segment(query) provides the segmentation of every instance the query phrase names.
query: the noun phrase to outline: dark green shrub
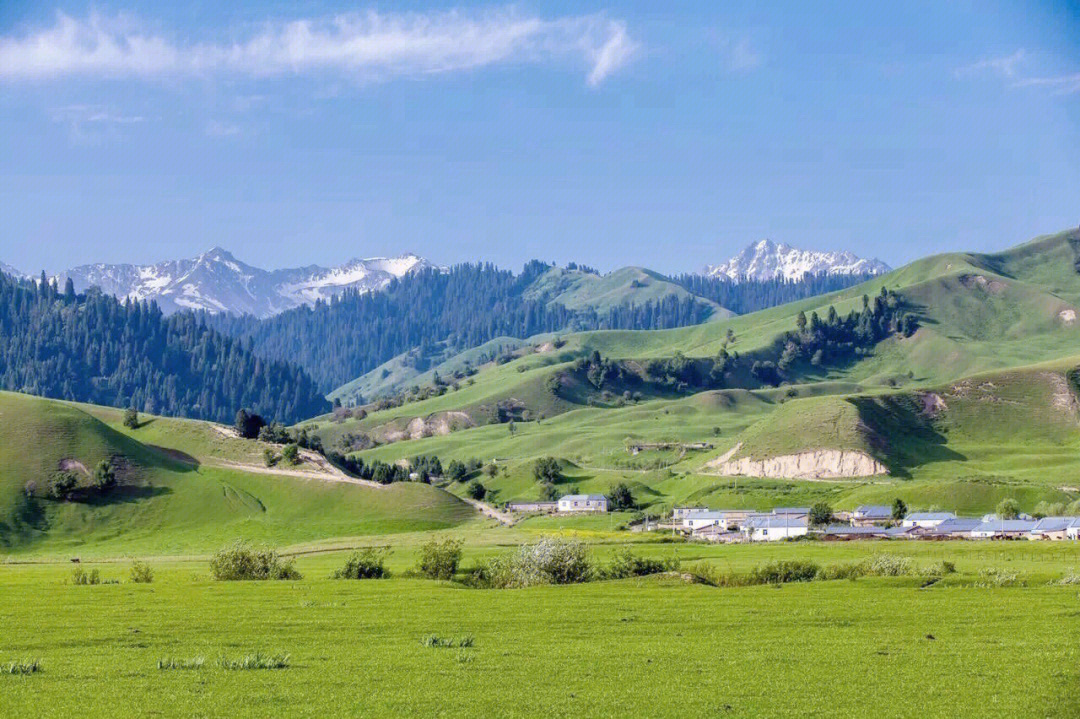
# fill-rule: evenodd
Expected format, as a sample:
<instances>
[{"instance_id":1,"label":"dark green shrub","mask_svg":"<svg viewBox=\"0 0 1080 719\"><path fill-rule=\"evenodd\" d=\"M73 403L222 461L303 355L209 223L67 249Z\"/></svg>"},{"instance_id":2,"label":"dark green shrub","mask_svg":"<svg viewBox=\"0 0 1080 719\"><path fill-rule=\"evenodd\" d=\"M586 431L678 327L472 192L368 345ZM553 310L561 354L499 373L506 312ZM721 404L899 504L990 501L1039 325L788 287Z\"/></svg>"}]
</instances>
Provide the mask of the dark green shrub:
<instances>
[{"instance_id":1,"label":"dark green shrub","mask_svg":"<svg viewBox=\"0 0 1080 719\"><path fill-rule=\"evenodd\" d=\"M827 566L821 570L817 578L821 580L831 580L848 579L853 580L859 577L866 575L866 565L862 562L852 562L850 563L840 563Z\"/></svg>"},{"instance_id":2,"label":"dark green shrub","mask_svg":"<svg viewBox=\"0 0 1080 719\"><path fill-rule=\"evenodd\" d=\"M74 585L84 586L89 585L99 585L101 581L99 570L95 568L89 571L84 570L81 566L77 566L73 569L71 582Z\"/></svg>"},{"instance_id":3,"label":"dark green shrub","mask_svg":"<svg viewBox=\"0 0 1080 719\"><path fill-rule=\"evenodd\" d=\"M385 560L389 553L389 548L366 547L352 553L348 558L343 568L336 570L330 577L334 579L377 579L386 578L391 575L384 565Z\"/></svg>"},{"instance_id":4,"label":"dark green shrub","mask_svg":"<svg viewBox=\"0 0 1080 719\"><path fill-rule=\"evenodd\" d=\"M665 559L645 558L634 554L628 547L617 552L612 563L604 573L607 578L618 579L645 576L660 573L678 571L680 567L680 560L675 556Z\"/></svg>"},{"instance_id":5,"label":"dark green shrub","mask_svg":"<svg viewBox=\"0 0 1080 719\"><path fill-rule=\"evenodd\" d=\"M152 568L146 563L138 560L134 560L130 572L130 581L134 583L146 583L148 584L153 582L154 574Z\"/></svg>"},{"instance_id":6,"label":"dark green shrub","mask_svg":"<svg viewBox=\"0 0 1080 719\"><path fill-rule=\"evenodd\" d=\"M299 572L295 569L291 560L282 560L274 550L269 548L252 548L242 541L238 541L220 550L212 557L210 564L212 576L220 581L259 580L292 580L301 578Z\"/></svg>"},{"instance_id":7,"label":"dark green shrub","mask_svg":"<svg viewBox=\"0 0 1080 719\"><path fill-rule=\"evenodd\" d=\"M291 465L299 464L300 460L298 444L291 443L284 446L281 451L281 456L282 460Z\"/></svg>"},{"instance_id":8,"label":"dark green shrub","mask_svg":"<svg viewBox=\"0 0 1080 719\"><path fill-rule=\"evenodd\" d=\"M536 460L534 467L534 476L536 480L550 483L555 482L562 477L560 463L553 457L544 457Z\"/></svg>"},{"instance_id":9,"label":"dark green shrub","mask_svg":"<svg viewBox=\"0 0 1080 719\"><path fill-rule=\"evenodd\" d=\"M421 546L421 554L417 569L419 573L428 578L446 580L452 579L456 572L461 559L463 542L456 539L446 539L441 542L433 538Z\"/></svg>"},{"instance_id":10,"label":"dark green shrub","mask_svg":"<svg viewBox=\"0 0 1080 719\"><path fill-rule=\"evenodd\" d=\"M783 560L774 561L756 568L751 572L748 578L750 584L780 584L794 582L813 581L818 575L821 569L816 563L805 560Z\"/></svg>"}]
</instances>

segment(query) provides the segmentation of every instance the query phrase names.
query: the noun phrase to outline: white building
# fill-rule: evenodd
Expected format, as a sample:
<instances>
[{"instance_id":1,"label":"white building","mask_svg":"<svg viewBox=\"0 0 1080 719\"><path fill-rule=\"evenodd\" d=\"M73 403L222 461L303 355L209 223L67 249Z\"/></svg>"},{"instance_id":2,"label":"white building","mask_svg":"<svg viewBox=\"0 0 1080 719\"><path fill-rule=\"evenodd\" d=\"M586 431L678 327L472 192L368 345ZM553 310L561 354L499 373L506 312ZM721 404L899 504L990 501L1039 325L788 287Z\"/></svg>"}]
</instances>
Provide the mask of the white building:
<instances>
[{"instance_id":1,"label":"white building","mask_svg":"<svg viewBox=\"0 0 1080 719\"><path fill-rule=\"evenodd\" d=\"M596 494L590 494L588 495L569 495L559 498L558 503L558 512L562 513L567 512L608 512L608 500L604 495Z\"/></svg>"},{"instance_id":2,"label":"white building","mask_svg":"<svg viewBox=\"0 0 1080 719\"><path fill-rule=\"evenodd\" d=\"M788 515L751 516L743 526L743 531L750 541L777 541L794 537L807 535L808 531L807 518Z\"/></svg>"},{"instance_id":3,"label":"white building","mask_svg":"<svg viewBox=\"0 0 1080 719\"><path fill-rule=\"evenodd\" d=\"M919 512L908 514L903 520L902 527L918 527L932 529L944 522L948 520L956 519L955 513L949 512Z\"/></svg>"}]
</instances>

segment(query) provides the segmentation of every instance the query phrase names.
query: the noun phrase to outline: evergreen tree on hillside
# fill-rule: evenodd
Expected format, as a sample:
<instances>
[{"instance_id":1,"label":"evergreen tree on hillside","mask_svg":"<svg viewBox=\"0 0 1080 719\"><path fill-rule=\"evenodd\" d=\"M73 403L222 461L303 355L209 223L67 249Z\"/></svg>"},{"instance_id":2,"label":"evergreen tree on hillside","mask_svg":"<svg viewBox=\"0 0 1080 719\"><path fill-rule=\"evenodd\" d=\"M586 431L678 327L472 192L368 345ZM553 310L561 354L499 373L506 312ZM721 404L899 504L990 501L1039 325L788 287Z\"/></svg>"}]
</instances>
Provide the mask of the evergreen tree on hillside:
<instances>
[{"instance_id":1,"label":"evergreen tree on hillside","mask_svg":"<svg viewBox=\"0 0 1080 719\"><path fill-rule=\"evenodd\" d=\"M502 336L523 338L546 332L604 329L662 329L701 323L713 315L713 307L697 298L670 295L658 301L612 307L606 311L572 310L532 291L532 285L550 266L533 260L517 275L489 264L461 264L444 271L432 270L412 274L391 283L384 291L361 293L350 289L333 300L291 310L262 321L250 317L204 316L205 322L247 342L256 353L272 359L298 362L328 391L371 370L399 354L418 348L421 360L431 354L435 344L445 343L455 350L465 350Z\"/></svg>"},{"instance_id":2,"label":"evergreen tree on hillside","mask_svg":"<svg viewBox=\"0 0 1080 719\"><path fill-rule=\"evenodd\" d=\"M0 275L0 388L68 400L83 401L169 415L229 422L240 405L290 423L330 409L309 375L294 364L257 358L246 344L212 329L192 314L178 314L166 319L155 304L128 300L123 303L94 289L81 296L65 288L63 293L47 281L31 282Z\"/></svg>"}]
</instances>

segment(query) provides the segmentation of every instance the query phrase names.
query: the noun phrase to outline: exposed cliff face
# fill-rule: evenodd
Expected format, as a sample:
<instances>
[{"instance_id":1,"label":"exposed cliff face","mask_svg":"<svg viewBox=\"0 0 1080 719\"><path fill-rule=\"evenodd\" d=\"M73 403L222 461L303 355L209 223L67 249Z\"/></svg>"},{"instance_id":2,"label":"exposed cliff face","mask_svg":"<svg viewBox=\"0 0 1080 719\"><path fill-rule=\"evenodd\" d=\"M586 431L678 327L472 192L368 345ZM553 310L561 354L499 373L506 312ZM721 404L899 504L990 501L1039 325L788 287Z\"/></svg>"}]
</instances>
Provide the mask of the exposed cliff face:
<instances>
[{"instance_id":1,"label":"exposed cliff face","mask_svg":"<svg viewBox=\"0 0 1080 719\"><path fill-rule=\"evenodd\" d=\"M742 445L739 445L724 455L706 465L704 469L725 476L745 476L775 478L812 479L852 478L889 474L888 468L864 452L839 450L816 450L762 459L754 459L749 457L733 458Z\"/></svg>"}]
</instances>

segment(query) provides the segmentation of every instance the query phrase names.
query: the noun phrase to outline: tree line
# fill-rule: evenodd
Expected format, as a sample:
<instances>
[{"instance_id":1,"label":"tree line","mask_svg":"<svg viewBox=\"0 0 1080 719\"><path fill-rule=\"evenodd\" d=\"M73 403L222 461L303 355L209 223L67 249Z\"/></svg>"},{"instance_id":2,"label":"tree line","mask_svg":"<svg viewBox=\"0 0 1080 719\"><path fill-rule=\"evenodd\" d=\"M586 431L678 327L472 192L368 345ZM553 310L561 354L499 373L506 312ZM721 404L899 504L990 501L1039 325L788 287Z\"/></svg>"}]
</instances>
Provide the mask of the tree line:
<instances>
[{"instance_id":1,"label":"tree line","mask_svg":"<svg viewBox=\"0 0 1080 719\"><path fill-rule=\"evenodd\" d=\"M256 353L269 358L299 362L327 392L362 375L399 354L419 347L423 357L426 349L442 341L458 351L474 347L501 336L524 338L544 332L608 329L663 329L704 322L713 312L711 305L698 299L670 296L660 300L613 307L607 310L572 310L545 297L534 297L526 291L551 266L533 260L518 275L488 263L455 265L447 271L425 270L394 281L384 291L369 293L348 290L332 300L294 309L262 321L252 317L206 316L206 321L226 333L249 342Z\"/></svg>"},{"instance_id":2,"label":"tree line","mask_svg":"<svg viewBox=\"0 0 1080 719\"><path fill-rule=\"evenodd\" d=\"M875 276L868 274L844 275L818 274L805 274L800 280L777 278L769 280L745 279L736 282L726 277L713 277L696 274L684 274L673 277L673 281L695 295L715 302L737 314L745 314L804 299L845 289L870 280Z\"/></svg>"},{"instance_id":3,"label":"tree line","mask_svg":"<svg viewBox=\"0 0 1080 719\"><path fill-rule=\"evenodd\" d=\"M43 278L37 283L0 274L0 388L48 397L122 407L150 413L228 422L240 406L252 407L261 414L289 423L330 410L311 377L297 365L284 361L263 359L252 352L250 344L215 331L189 312L166 318L155 303L117 300L94 289L78 296L69 278L63 290Z\"/></svg>"}]
</instances>

